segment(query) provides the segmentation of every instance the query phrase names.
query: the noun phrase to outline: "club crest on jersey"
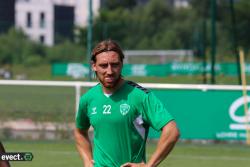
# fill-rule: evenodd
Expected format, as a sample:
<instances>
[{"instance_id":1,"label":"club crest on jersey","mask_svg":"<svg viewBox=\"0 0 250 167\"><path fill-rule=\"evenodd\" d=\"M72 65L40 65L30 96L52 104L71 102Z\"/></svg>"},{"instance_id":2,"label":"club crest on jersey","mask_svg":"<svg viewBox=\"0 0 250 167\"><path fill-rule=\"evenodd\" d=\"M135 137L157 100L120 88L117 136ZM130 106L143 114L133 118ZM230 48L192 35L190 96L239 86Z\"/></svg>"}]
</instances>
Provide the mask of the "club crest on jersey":
<instances>
[{"instance_id":1,"label":"club crest on jersey","mask_svg":"<svg viewBox=\"0 0 250 167\"><path fill-rule=\"evenodd\" d=\"M126 115L129 111L130 110L130 106L127 104L121 104L120 107L120 111L122 115Z\"/></svg>"}]
</instances>

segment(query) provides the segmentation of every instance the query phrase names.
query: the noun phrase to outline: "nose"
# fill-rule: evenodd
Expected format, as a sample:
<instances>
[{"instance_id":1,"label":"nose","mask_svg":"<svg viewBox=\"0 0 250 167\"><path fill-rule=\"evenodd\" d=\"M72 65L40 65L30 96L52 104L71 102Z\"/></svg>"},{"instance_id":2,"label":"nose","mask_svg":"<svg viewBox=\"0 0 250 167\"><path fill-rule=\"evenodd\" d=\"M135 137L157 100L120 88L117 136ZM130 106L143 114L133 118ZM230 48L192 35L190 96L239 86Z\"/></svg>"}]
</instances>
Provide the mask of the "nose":
<instances>
[{"instance_id":1,"label":"nose","mask_svg":"<svg viewBox=\"0 0 250 167\"><path fill-rule=\"evenodd\" d=\"M107 74L113 74L113 69L111 65L109 63L107 70Z\"/></svg>"}]
</instances>

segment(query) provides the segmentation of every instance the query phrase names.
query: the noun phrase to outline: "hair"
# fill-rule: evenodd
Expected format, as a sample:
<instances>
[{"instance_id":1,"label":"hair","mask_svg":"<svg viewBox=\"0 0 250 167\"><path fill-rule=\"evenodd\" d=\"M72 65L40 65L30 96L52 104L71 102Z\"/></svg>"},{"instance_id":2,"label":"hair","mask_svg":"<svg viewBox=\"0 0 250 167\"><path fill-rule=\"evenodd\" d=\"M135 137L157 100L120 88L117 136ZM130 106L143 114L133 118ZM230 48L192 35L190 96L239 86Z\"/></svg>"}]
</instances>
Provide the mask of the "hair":
<instances>
[{"instance_id":1,"label":"hair","mask_svg":"<svg viewBox=\"0 0 250 167\"><path fill-rule=\"evenodd\" d=\"M91 59L91 61L95 63L96 61L96 56L101 53L104 52L110 51L114 51L114 52L118 53L119 56L121 61L123 62L124 56L123 52L120 46L114 41L110 39L102 41L96 45L92 52Z\"/></svg>"}]
</instances>

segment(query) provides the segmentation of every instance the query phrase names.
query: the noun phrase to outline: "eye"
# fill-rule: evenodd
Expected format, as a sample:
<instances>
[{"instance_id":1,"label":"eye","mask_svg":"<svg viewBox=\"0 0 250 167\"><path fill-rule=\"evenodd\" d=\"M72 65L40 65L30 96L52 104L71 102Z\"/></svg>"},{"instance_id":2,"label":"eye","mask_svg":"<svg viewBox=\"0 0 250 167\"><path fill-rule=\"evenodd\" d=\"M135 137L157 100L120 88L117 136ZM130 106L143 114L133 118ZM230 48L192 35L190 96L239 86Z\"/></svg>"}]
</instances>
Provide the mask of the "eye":
<instances>
[{"instance_id":1,"label":"eye","mask_svg":"<svg viewBox=\"0 0 250 167\"><path fill-rule=\"evenodd\" d=\"M108 64L100 64L99 66L102 68L107 68L108 66Z\"/></svg>"},{"instance_id":2,"label":"eye","mask_svg":"<svg viewBox=\"0 0 250 167\"><path fill-rule=\"evenodd\" d=\"M117 67L121 64L119 63L112 63L111 66L113 67Z\"/></svg>"}]
</instances>

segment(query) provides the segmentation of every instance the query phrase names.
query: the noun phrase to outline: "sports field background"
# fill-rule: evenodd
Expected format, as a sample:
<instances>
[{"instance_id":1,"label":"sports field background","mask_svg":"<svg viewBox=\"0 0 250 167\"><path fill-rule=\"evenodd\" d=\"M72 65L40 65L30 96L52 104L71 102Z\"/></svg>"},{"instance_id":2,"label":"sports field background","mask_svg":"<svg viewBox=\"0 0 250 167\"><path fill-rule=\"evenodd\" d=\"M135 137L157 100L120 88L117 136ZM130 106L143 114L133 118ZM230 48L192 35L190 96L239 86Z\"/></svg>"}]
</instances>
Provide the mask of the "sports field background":
<instances>
[{"instance_id":1,"label":"sports field background","mask_svg":"<svg viewBox=\"0 0 250 167\"><path fill-rule=\"evenodd\" d=\"M92 45L104 38L112 38L119 42L124 49L134 50L143 49L149 50L162 49L166 50L179 49L191 49L195 52L193 58L186 57L181 60L177 57L159 61L154 55L150 57L130 58L129 63L140 64L164 63L177 61L211 64L214 59L215 63L237 63L235 50L239 47L245 50L245 59L248 64L250 60L250 36L248 32L249 26L250 2L246 0L217 1L218 8L217 19L212 18L212 7L211 2L217 2L213 0L195 1L194 6L177 10L171 7L164 7L161 0L155 1L151 0L151 5L145 5L145 8L139 7L129 11L124 7L118 10L108 10L100 12L102 17L96 19L93 28L93 37ZM51 132L46 129L26 129L18 121L26 123L26 127L30 128L29 123L37 125L49 123L62 124L74 124L75 108L75 89L67 87L20 86L0 85L0 139L3 143L7 152L32 152L34 156L33 162L11 162L11 167L81 167L82 163L76 150L71 129L62 130L58 127L53 131L56 135L48 140L45 135ZM2 32L0 38L2 46L0 56L0 70L7 70L13 75L11 79L76 81L75 78L67 76L53 76L51 70L51 63L58 62L73 63L71 62L84 63L88 62L86 37L87 29L82 29L75 39L83 38L77 42L62 38L60 44L49 47L43 46L26 39L26 35L10 29ZM250 147L244 143L228 141L198 143L194 141L186 142L180 141L168 158L161 163L160 167L250 167ZM178 75L174 74L162 77L140 77L136 76L125 78L136 82L190 84L212 84L212 74L209 70L204 76L202 72L197 75ZM216 85L240 85L238 76L230 76L215 73ZM150 141L147 148L147 159L151 156L156 146L156 142ZM13 20L0 19L0 29ZM217 22L216 28L217 32L213 32L213 21ZM87 81L89 78L79 78L77 81ZM234 1L235 12L231 9ZM245 80L250 80L248 73ZM13 1L3 1L2 4ZM82 89L82 94L87 90ZM17 133L17 128L22 129ZM37 134L39 139L34 139ZM5 78L1 74L0 79ZM64 22L63 26L68 27ZM116 152L121 153L122 149ZM215 55L212 50L216 50ZM10 126L14 122L15 126ZM233 17L234 13L236 24Z\"/></svg>"},{"instance_id":2,"label":"sports field background","mask_svg":"<svg viewBox=\"0 0 250 167\"><path fill-rule=\"evenodd\" d=\"M173 151L168 158L161 163L160 167L249 167L250 161L250 146L246 146L241 144L196 144L179 142ZM7 152L32 152L34 157L32 161L18 162L11 162L12 167L71 167L82 166L82 163L78 154L75 148L74 141L70 140L50 141L18 141L13 140L9 141L2 141L5 146ZM156 146L156 143L151 141L152 142L148 142L147 151L147 158L149 158ZM123 150L117 150L118 153Z\"/></svg>"},{"instance_id":3,"label":"sports field background","mask_svg":"<svg viewBox=\"0 0 250 167\"><path fill-rule=\"evenodd\" d=\"M0 89L1 94L0 95L1 121L11 119L15 120L28 118L38 122L45 122L49 121L56 122L72 122L74 119L74 108L75 100L73 88L55 87L9 86L1 86ZM249 167L250 161L250 147L244 144L227 142L218 144L214 143L198 144L184 142L180 141L168 158L161 163L160 167ZM12 167L73 167L82 166L82 163L78 154L73 140L65 140L71 137L72 139L72 133L65 135L62 140L28 140L12 139L7 136L0 137L5 147L7 152L33 152L34 158L32 162L11 162ZM155 142L149 142L147 149L147 158L149 158L155 148ZM121 150L117 150L118 153L123 151ZM82 90L83 93L86 90Z\"/></svg>"}]
</instances>

